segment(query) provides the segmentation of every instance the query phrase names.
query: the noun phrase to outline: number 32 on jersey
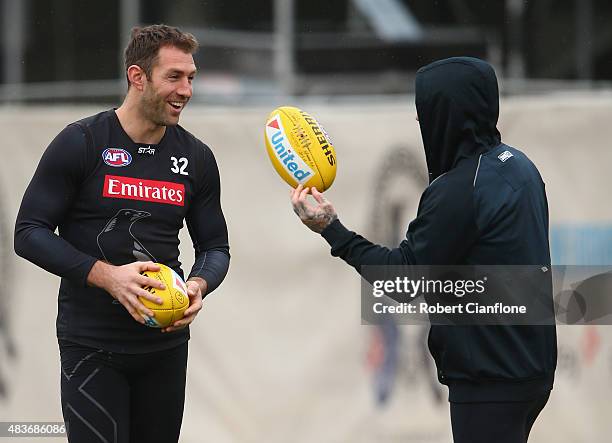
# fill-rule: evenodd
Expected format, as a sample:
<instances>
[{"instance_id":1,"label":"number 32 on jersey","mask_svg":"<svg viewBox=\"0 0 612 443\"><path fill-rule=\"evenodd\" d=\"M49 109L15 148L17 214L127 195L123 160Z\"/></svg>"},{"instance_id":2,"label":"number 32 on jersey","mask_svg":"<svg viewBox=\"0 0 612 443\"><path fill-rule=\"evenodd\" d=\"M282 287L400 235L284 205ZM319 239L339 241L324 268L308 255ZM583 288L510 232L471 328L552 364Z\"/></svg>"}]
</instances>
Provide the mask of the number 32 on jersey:
<instances>
[{"instance_id":1,"label":"number 32 on jersey","mask_svg":"<svg viewBox=\"0 0 612 443\"><path fill-rule=\"evenodd\" d=\"M181 158L177 160L177 158L173 156L170 159L172 162L171 172L183 175L188 175L188 172L186 170L188 163L188 159L184 157L181 157Z\"/></svg>"}]
</instances>

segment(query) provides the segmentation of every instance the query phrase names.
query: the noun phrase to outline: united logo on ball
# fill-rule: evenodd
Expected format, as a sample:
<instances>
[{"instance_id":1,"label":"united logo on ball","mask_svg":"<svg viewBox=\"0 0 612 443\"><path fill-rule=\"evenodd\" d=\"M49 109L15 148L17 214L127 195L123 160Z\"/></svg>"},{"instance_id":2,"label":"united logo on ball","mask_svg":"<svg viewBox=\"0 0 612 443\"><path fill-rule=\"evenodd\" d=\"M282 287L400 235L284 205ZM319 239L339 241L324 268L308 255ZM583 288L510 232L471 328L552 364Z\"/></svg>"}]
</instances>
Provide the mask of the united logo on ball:
<instances>
[{"instance_id":1,"label":"united logo on ball","mask_svg":"<svg viewBox=\"0 0 612 443\"><path fill-rule=\"evenodd\" d=\"M150 286L144 287L144 289L162 299L162 304L158 304L139 296L140 301L149 309L154 312L154 316L150 317L141 312L141 314L145 320L145 325L155 328L163 328L169 326L177 320L181 319L189 305L189 300L186 283L183 280L176 272L167 266L159 263L155 263L161 268L158 272L150 271L146 271L142 273L144 276L159 280L165 285L165 289L161 290Z\"/></svg>"},{"instance_id":2,"label":"united logo on ball","mask_svg":"<svg viewBox=\"0 0 612 443\"><path fill-rule=\"evenodd\" d=\"M297 187L300 183L306 187L316 187L321 193L331 186L336 176L337 161L334 148L329 136L323 128L311 115L296 107L283 106L276 109L269 115L265 128L265 142L267 151L274 168L284 181L293 187Z\"/></svg>"}]
</instances>

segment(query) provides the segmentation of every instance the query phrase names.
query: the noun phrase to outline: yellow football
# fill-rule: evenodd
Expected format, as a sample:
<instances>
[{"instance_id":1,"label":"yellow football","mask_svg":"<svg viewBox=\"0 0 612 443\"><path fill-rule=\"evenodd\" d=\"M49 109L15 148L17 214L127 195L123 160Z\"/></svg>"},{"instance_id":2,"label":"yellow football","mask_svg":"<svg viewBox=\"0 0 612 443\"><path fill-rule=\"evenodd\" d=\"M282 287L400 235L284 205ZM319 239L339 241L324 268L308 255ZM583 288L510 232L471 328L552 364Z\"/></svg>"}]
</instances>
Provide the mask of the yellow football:
<instances>
[{"instance_id":1,"label":"yellow football","mask_svg":"<svg viewBox=\"0 0 612 443\"><path fill-rule=\"evenodd\" d=\"M276 109L269 115L265 128L265 142L267 151L274 168L284 181L294 188L301 184L307 187L316 187L321 193L331 186L336 176L337 160L333 145L328 135L320 124L310 115L304 111L295 107L284 106Z\"/></svg>"},{"instance_id":2,"label":"yellow football","mask_svg":"<svg viewBox=\"0 0 612 443\"><path fill-rule=\"evenodd\" d=\"M150 317L141 312L141 314L145 320L145 325L155 328L163 328L171 325L173 322L182 318L185 311L189 305L189 300L186 283L183 280L176 272L167 266L159 263L155 263L161 268L158 272L148 271L143 271L143 275L160 281L165 284L165 289L163 290L149 286L144 287L145 290L162 299L162 304L158 304L139 296L140 301L149 309L154 312L154 316Z\"/></svg>"}]
</instances>

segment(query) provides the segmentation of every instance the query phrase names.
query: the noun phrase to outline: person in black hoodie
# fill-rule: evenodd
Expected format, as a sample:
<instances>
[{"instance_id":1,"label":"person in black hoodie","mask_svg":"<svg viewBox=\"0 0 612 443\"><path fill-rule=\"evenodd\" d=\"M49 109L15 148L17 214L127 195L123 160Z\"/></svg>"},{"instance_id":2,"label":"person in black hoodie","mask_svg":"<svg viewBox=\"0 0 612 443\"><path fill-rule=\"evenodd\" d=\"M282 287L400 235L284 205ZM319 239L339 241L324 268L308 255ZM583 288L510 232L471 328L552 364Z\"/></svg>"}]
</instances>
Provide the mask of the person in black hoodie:
<instances>
[{"instance_id":1,"label":"person in black hoodie","mask_svg":"<svg viewBox=\"0 0 612 443\"><path fill-rule=\"evenodd\" d=\"M346 228L340 221L332 204L319 191L299 186L290 192L294 210L305 225L322 236L331 246L332 255L341 258L360 272L363 265L536 265L550 267L548 232L548 209L544 183L536 167L524 153L503 143L496 127L499 113L499 95L495 72L489 64L476 58L456 57L432 62L417 72L415 102L424 146L430 183L421 196L416 217L410 224L405 238L397 248L391 249L373 243ZM452 428L455 442L519 443L526 442L534 421L547 402L553 383L557 354L555 325L544 326L510 325L430 326L428 345L436 364L439 381L448 386ZM313 206L306 200L310 193L317 203Z\"/></svg>"}]
</instances>

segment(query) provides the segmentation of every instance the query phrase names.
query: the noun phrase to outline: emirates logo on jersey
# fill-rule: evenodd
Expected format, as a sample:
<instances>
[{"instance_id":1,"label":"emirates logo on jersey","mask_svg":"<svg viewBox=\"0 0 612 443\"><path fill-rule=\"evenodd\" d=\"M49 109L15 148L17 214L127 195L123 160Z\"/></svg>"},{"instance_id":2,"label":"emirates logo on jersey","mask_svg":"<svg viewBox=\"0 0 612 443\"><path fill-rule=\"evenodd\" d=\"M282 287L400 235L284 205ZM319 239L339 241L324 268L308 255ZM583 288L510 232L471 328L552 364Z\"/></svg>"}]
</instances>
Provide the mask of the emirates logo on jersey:
<instances>
[{"instance_id":1,"label":"emirates logo on jersey","mask_svg":"<svg viewBox=\"0 0 612 443\"><path fill-rule=\"evenodd\" d=\"M104 181L103 196L109 198L114 198L143 201L181 206L184 206L185 196L185 189L183 184L170 182L143 179L120 176L106 175Z\"/></svg>"}]
</instances>

